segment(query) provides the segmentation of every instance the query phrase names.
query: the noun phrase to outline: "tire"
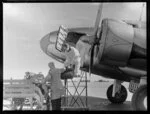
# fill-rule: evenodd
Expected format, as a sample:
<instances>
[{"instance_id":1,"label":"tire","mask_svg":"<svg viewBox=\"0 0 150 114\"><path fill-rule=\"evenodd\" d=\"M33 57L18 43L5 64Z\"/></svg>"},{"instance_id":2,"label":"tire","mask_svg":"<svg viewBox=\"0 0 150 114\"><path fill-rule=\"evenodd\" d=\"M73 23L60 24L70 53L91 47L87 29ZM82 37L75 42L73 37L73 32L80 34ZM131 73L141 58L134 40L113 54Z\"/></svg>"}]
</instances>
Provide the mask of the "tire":
<instances>
[{"instance_id":1,"label":"tire","mask_svg":"<svg viewBox=\"0 0 150 114\"><path fill-rule=\"evenodd\" d=\"M132 106L133 110L145 110L146 112L147 109L144 105L144 101L145 101L147 106L147 101L145 100L143 100L147 98L147 85L143 85L139 87L135 92L132 97Z\"/></svg>"},{"instance_id":2,"label":"tire","mask_svg":"<svg viewBox=\"0 0 150 114\"><path fill-rule=\"evenodd\" d=\"M112 97L113 85L110 85L108 88L107 92L107 96L108 100L112 103L121 104L122 103L126 100L127 96L127 92L126 88L122 85L121 84L121 89L119 93L117 92L115 95L115 97Z\"/></svg>"}]
</instances>

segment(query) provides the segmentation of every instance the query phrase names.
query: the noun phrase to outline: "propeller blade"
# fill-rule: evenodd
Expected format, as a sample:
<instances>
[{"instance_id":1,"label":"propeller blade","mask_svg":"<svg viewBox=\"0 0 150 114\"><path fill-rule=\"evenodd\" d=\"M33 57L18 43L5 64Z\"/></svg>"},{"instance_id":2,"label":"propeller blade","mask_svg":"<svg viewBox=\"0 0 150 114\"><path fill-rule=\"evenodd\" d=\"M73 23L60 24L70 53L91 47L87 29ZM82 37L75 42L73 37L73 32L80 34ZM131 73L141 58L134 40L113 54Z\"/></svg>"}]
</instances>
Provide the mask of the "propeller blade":
<instances>
[{"instance_id":1,"label":"propeller blade","mask_svg":"<svg viewBox=\"0 0 150 114\"><path fill-rule=\"evenodd\" d=\"M93 40L94 40L94 41L91 47L90 59L89 70L89 77L91 77L91 70L93 65L93 61L94 51L95 41L97 37L97 34L99 26L101 19L102 12L103 4L101 4L103 3L99 4L99 6L96 19L94 31L94 36L95 36Z\"/></svg>"},{"instance_id":2,"label":"propeller blade","mask_svg":"<svg viewBox=\"0 0 150 114\"><path fill-rule=\"evenodd\" d=\"M99 5L99 6L96 19L94 31L94 36L95 36L93 40L94 40L95 43L95 41L96 37L97 39L97 34L99 26L100 20L101 22L101 18L103 5L102 3L100 4ZM94 43L93 43L91 47L90 61L89 68L89 74L91 77L91 69L93 64L93 60L94 48Z\"/></svg>"},{"instance_id":3,"label":"propeller blade","mask_svg":"<svg viewBox=\"0 0 150 114\"><path fill-rule=\"evenodd\" d=\"M96 37L98 30L101 19L102 13L103 3L102 3L100 4L99 5L99 6L96 19L95 23L94 34Z\"/></svg>"},{"instance_id":4,"label":"propeller blade","mask_svg":"<svg viewBox=\"0 0 150 114\"><path fill-rule=\"evenodd\" d=\"M91 77L91 71L93 63L94 50L94 46L91 47L90 59L89 72L89 73Z\"/></svg>"}]
</instances>

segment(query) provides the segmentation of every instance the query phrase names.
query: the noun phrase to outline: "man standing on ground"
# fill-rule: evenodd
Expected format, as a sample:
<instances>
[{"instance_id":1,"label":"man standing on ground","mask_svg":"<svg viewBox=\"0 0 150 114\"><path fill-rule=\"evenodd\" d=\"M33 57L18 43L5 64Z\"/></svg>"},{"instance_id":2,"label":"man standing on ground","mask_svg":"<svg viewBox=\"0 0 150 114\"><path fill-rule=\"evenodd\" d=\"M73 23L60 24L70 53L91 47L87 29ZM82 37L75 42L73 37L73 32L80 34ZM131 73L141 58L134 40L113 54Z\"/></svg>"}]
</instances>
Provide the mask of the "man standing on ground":
<instances>
[{"instance_id":1,"label":"man standing on ground","mask_svg":"<svg viewBox=\"0 0 150 114\"><path fill-rule=\"evenodd\" d=\"M43 83L46 83L47 81L51 83L51 88L50 86L51 90L51 96L52 110L61 110L61 99L62 95L65 95L65 88L64 88L62 83L61 80L61 73L65 71L65 69L60 69L56 68L53 62L51 62L47 65L51 68L50 69L47 76L46 77Z\"/></svg>"}]
</instances>

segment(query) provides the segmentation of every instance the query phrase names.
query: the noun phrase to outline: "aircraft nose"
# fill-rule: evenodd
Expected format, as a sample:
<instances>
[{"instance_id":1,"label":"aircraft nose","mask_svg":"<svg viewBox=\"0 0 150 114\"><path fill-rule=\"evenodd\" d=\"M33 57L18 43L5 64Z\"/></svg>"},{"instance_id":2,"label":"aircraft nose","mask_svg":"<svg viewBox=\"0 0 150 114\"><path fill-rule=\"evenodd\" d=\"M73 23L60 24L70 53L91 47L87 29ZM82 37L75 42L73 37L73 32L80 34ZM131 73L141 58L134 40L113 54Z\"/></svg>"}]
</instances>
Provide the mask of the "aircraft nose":
<instances>
[{"instance_id":1,"label":"aircraft nose","mask_svg":"<svg viewBox=\"0 0 150 114\"><path fill-rule=\"evenodd\" d=\"M58 61L62 62L66 59L65 58L64 54L58 51L55 46L57 37L57 31L55 31L50 33L49 33L43 37L40 41L40 46L44 53L50 57L53 58Z\"/></svg>"},{"instance_id":2,"label":"aircraft nose","mask_svg":"<svg viewBox=\"0 0 150 114\"><path fill-rule=\"evenodd\" d=\"M40 40L40 45L42 50L46 53L47 52L47 48L50 43L50 33L46 35Z\"/></svg>"}]
</instances>

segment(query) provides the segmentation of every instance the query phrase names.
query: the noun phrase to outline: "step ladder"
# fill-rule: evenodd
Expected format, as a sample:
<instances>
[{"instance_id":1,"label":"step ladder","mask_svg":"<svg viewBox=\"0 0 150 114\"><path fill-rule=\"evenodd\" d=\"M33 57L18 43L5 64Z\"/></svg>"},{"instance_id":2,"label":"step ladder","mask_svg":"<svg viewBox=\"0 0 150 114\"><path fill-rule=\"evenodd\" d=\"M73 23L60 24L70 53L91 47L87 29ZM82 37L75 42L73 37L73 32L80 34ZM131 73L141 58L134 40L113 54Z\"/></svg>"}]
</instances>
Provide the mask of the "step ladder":
<instances>
[{"instance_id":1,"label":"step ladder","mask_svg":"<svg viewBox=\"0 0 150 114\"><path fill-rule=\"evenodd\" d=\"M73 79L77 79L77 78L69 79L65 79L64 82L64 83L66 94L64 97L62 104L62 110L88 110L88 93L87 82L88 84L87 76L87 72L81 71L81 73L80 78L79 76L77 81Z\"/></svg>"}]
</instances>

